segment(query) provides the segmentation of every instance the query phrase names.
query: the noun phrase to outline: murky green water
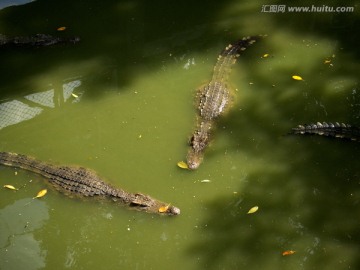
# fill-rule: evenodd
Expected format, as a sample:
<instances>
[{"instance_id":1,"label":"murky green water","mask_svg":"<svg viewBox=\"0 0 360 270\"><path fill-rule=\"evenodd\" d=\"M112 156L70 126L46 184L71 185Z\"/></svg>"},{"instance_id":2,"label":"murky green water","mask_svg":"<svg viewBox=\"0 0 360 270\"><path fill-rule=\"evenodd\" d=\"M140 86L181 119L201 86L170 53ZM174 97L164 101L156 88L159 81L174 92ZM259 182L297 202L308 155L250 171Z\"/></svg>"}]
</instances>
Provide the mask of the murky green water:
<instances>
[{"instance_id":1,"label":"murky green water","mask_svg":"<svg viewBox=\"0 0 360 270\"><path fill-rule=\"evenodd\" d=\"M11 35L28 35L38 33L69 36L78 35L82 40L80 44L41 49L1 51L0 150L28 154L42 160L62 164L76 164L94 169L109 182L130 191L140 191L181 208L181 216L172 218L131 211L112 204L68 198L51 189L43 199L31 200L38 191L48 187L45 180L31 173L4 167L0 168L0 185L9 184L22 188L16 192L0 189L0 269L311 269L356 269L360 268L359 251L359 225L360 195L359 146L355 143L316 137L283 136L297 124L321 121L338 121L360 126L359 65L359 41L356 30L359 20L358 5L353 13L340 14L260 12L264 3L241 4L236 1L208 2L201 4L185 1L174 3L167 1L51 1L39 0L28 4L0 10L0 33ZM234 67L230 80L234 90L235 102L226 117L220 120L211 145L199 170L187 171L177 168L176 163L186 157L188 139L194 126L195 117L194 100L195 90L209 79L218 53L230 42L247 34L268 34L267 38L249 49ZM260 209L250 216L245 213L256 204ZM301 75L304 81L291 80L291 75ZM281 256L287 250L297 251L292 256ZM344 6L339 2L329 1L328 6ZM59 26L67 26L66 32L56 32Z\"/></svg>"}]
</instances>

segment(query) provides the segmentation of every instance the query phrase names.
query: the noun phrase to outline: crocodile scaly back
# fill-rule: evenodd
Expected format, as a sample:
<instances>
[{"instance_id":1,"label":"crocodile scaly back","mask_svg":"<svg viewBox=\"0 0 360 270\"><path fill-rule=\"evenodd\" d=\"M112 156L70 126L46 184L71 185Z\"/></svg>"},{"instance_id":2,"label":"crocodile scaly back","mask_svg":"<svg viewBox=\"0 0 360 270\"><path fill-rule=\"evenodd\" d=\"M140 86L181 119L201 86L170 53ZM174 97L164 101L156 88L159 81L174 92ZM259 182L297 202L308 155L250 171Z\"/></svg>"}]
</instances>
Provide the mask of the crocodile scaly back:
<instances>
[{"instance_id":1,"label":"crocodile scaly back","mask_svg":"<svg viewBox=\"0 0 360 270\"><path fill-rule=\"evenodd\" d=\"M227 85L227 81L232 67L236 60L244 50L262 37L263 36L256 36L252 37L245 37L227 46L220 54L214 69L212 78L210 82L199 90L198 99L198 112L196 128L190 140L190 147L187 156L187 164L190 169L194 169L198 168L202 161L204 152L210 141L211 128L213 127L215 119L224 114L230 103L230 91Z\"/></svg>"},{"instance_id":2,"label":"crocodile scaly back","mask_svg":"<svg viewBox=\"0 0 360 270\"><path fill-rule=\"evenodd\" d=\"M49 183L59 191L71 197L75 196L82 197L99 197L112 200L128 206L134 209L154 213L173 215L177 215L180 214L180 210L176 207L157 200L147 195L139 193L129 193L120 188L116 188L106 183L93 171L87 168L71 166L60 166L51 164L37 160L31 157L15 153L4 152L0 152L0 164L8 166L21 168L41 175L48 179Z\"/></svg>"},{"instance_id":3,"label":"crocodile scaly back","mask_svg":"<svg viewBox=\"0 0 360 270\"><path fill-rule=\"evenodd\" d=\"M312 124L299 125L292 129L292 134L298 134L302 135L306 134L313 135L318 135L337 138L347 139L353 141L360 142L360 128L352 126L348 124L335 122L336 123L318 122L316 124L312 123Z\"/></svg>"}]
</instances>

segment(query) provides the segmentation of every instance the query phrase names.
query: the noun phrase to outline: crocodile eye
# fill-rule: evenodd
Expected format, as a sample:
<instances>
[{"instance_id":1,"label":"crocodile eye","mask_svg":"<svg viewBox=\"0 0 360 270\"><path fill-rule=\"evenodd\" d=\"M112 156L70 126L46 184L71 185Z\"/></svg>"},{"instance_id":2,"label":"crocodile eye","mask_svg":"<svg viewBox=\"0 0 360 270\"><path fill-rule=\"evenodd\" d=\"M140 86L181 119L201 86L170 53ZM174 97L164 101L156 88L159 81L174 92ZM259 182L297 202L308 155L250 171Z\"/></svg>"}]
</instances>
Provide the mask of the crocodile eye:
<instances>
[{"instance_id":1,"label":"crocodile eye","mask_svg":"<svg viewBox=\"0 0 360 270\"><path fill-rule=\"evenodd\" d=\"M192 148L194 145L194 139L195 141L194 135L190 138L189 143L189 144Z\"/></svg>"}]
</instances>

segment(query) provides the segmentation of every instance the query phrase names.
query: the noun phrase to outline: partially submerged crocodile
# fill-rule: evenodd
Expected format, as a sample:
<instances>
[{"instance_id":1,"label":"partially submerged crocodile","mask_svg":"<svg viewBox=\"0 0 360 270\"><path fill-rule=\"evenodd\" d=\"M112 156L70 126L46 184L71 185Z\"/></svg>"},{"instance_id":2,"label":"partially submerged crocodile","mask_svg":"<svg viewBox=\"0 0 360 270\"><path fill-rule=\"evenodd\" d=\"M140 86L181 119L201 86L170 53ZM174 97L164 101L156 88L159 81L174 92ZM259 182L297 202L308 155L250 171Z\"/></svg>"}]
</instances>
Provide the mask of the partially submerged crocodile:
<instances>
[{"instance_id":1,"label":"partially submerged crocodile","mask_svg":"<svg viewBox=\"0 0 360 270\"><path fill-rule=\"evenodd\" d=\"M322 122L324 123L317 122L316 124L312 123L312 124L299 125L292 129L292 134L299 134L320 135L330 137L346 139L353 141L360 142L360 128L352 126L348 124L335 122L334 124L332 123Z\"/></svg>"},{"instance_id":2,"label":"partially submerged crocodile","mask_svg":"<svg viewBox=\"0 0 360 270\"><path fill-rule=\"evenodd\" d=\"M204 151L210 141L210 137L211 129L214 124L214 120L225 112L230 102L230 91L227 85L227 81L233 64L235 63L241 52L258 40L262 36L257 36L253 37L246 37L234 43L227 46L220 54L217 62L214 68L213 76L210 82L199 90L198 97L198 109L197 126L190 140L190 147L187 156L187 164L190 169L197 169L202 162Z\"/></svg>"},{"instance_id":3,"label":"partially submerged crocodile","mask_svg":"<svg viewBox=\"0 0 360 270\"><path fill-rule=\"evenodd\" d=\"M15 47L22 47L26 48L51 46L61 44L74 44L79 42L81 38L77 37L55 37L50 35L44 34L38 34L31 36L21 36L11 37L0 34L0 47L4 47L8 48Z\"/></svg>"},{"instance_id":4,"label":"partially submerged crocodile","mask_svg":"<svg viewBox=\"0 0 360 270\"><path fill-rule=\"evenodd\" d=\"M0 152L0 164L8 166L21 168L26 170L31 171L46 177L49 181L57 190L70 196L89 197L97 197L112 200L122 205L126 205L132 209L154 213L172 215L180 215L180 209L169 204L164 203L144 194L138 193L129 193L119 188L115 188L101 180L97 174L91 170L81 167L59 166L46 163L24 155L6 152Z\"/></svg>"}]
</instances>

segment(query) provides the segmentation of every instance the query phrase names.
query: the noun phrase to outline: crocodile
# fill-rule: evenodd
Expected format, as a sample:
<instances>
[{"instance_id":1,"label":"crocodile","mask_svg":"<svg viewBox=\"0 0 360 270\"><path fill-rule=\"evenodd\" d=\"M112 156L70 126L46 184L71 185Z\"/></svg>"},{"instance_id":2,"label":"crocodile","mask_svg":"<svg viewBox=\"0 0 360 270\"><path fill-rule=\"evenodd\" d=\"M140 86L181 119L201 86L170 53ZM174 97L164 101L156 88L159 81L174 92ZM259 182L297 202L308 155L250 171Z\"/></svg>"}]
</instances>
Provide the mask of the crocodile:
<instances>
[{"instance_id":1,"label":"crocodile","mask_svg":"<svg viewBox=\"0 0 360 270\"><path fill-rule=\"evenodd\" d=\"M11 37L4 35L0 34L0 47L11 48L16 47L31 48L44 47L56 45L61 44L74 44L80 41L80 37L55 37L50 35L44 34L38 34L31 36L21 36Z\"/></svg>"},{"instance_id":2,"label":"crocodile","mask_svg":"<svg viewBox=\"0 0 360 270\"><path fill-rule=\"evenodd\" d=\"M291 130L291 134L301 134L320 135L329 137L340 138L358 142L360 142L360 127L351 126L350 124L341 123L337 122L333 123L321 122L307 124L303 125L299 125Z\"/></svg>"},{"instance_id":3,"label":"crocodile","mask_svg":"<svg viewBox=\"0 0 360 270\"><path fill-rule=\"evenodd\" d=\"M261 38L263 36L253 36L251 37L246 37L227 46L220 54L214 69L211 81L203 87L200 88L197 97L197 106L198 112L196 128L191 137L189 144L189 149L187 155L187 165L189 169L197 169L201 163L203 158L204 152L210 141L211 134L211 130L215 124L214 120L223 115L229 106L231 93L227 85L227 81L233 64L235 63L241 52Z\"/></svg>"},{"instance_id":4,"label":"crocodile","mask_svg":"<svg viewBox=\"0 0 360 270\"><path fill-rule=\"evenodd\" d=\"M40 161L28 156L20 154L7 152L0 152L0 164L8 166L21 168L38 174L43 176L59 191L71 197L94 197L111 200L135 210L144 211L150 213L154 213L173 216L180 214L180 209L171 205L157 200L147 195L139 193L129 193L120 188L116 188L106 183L93 171L87 168L71 166L60 166Z\"/></svg>"}]
</instances>

